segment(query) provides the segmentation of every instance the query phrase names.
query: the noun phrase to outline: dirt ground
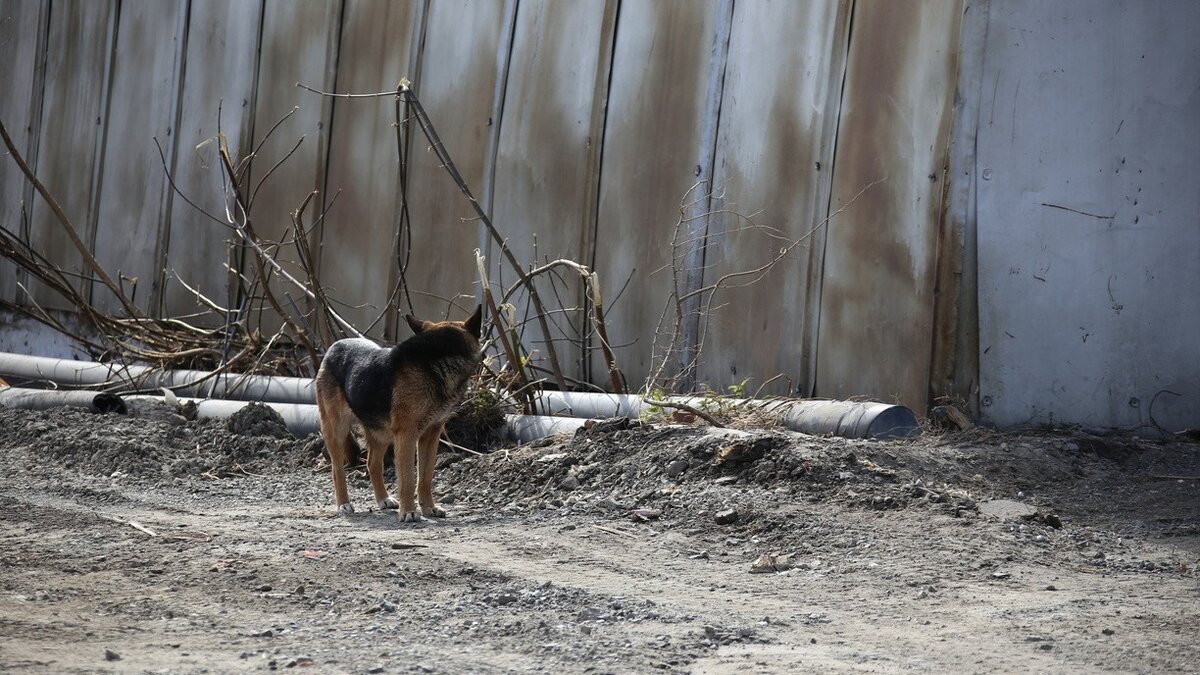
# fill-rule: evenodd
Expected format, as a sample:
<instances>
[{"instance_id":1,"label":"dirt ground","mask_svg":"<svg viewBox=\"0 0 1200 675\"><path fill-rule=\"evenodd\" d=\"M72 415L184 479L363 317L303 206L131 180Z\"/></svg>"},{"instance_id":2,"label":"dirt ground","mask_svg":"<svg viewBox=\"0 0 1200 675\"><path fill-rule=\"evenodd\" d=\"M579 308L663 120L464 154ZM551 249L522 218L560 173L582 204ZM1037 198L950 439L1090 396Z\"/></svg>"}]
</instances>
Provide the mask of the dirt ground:
<instances>
[{"instance_id":1,"label":"dirt ground","mask_svg":"<svg viewBox=\"0 0 1200 675\"><path fill-rule=\"evenodd\" d=\"M336 517L318 438L294 439L273 425L188 421L164 410L144 410L128 416L65 409L43 412L0 410L0 564L0 672L475 672L616 673L670 671L707 673L954 672L1196 672L1200 667L1200 445L1073 433L1016 435L977 432L889 442L820 438L775 430L732 432L610 421L568 437L479 456L442 451L437 490L451 517L412 525L374 509L365 473L351 473L355 515Z\"/></svg>"}]
</instances>

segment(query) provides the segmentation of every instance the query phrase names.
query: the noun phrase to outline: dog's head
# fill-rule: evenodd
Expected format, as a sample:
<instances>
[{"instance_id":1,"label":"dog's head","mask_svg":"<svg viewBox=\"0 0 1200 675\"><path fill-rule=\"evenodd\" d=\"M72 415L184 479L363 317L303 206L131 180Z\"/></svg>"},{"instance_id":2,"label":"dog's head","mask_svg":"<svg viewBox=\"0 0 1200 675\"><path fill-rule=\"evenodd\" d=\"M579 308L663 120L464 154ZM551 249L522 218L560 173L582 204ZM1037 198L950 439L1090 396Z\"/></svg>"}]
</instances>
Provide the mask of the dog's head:
<instances>
[{"instance_id":1,"label":"dog's head","mask_svg":"<svg viewBox=\"0 0 1200 675\"><path fill-rule=\"evenodd\" d=\"M445 331L462 335L467 338L474 354L479 352L482 324L482 306L478 305L471 317L464 321L448 321L438 322L424 321L406 313L404 318L415 334L420 334L435 331Z\"/></svg>"}]
</instances>

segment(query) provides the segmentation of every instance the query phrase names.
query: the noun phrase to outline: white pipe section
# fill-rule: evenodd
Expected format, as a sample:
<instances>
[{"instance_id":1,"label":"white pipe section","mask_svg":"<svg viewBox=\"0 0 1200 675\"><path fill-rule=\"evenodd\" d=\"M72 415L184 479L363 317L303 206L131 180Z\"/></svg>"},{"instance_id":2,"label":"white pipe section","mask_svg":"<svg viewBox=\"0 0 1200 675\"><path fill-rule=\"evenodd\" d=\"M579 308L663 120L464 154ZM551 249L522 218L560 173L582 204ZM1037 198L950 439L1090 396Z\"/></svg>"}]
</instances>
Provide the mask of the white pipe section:
<instances>
[{"instance_id":1,"label":"white pipe section","mask_svg":"<svg viewBox=\"0 0 1200 675\"><path fill-rule=\"evenodd\" d=\"M878 403L824 400L769 399L719 399L722 405L754 407L777 418L785 427L799 432L818 435L829 434L852 438L888 438L907 437L919 434L919 427L914 413L904 406ZM545 415L568 415L578 417L606 417L621 416L635 418L653 407L638 396L595 393L546 391L537 395L535 404L539 413ZM665 402L681 403L703 410L712 401L699 397L671 396Z\"/></svg>"},{"instance_id":2,"label":"white pipe section","mask_svg":"<svg viewBox=\"0 0 1200 675\"><path fill-rule=\"evenodd\" d=\"M70 386L88 386L108 384L120 384L129 389L156 391L164 387L184 396L249 400L267 400L292 403L311 403L315 401L315 389L311 378L281 377L227 373L215 375L211 372L190 370L174 370L164 371L145 366L76 361L0 352L0 375L31 381L47 381Z\"/></svg>"}]
</instances>

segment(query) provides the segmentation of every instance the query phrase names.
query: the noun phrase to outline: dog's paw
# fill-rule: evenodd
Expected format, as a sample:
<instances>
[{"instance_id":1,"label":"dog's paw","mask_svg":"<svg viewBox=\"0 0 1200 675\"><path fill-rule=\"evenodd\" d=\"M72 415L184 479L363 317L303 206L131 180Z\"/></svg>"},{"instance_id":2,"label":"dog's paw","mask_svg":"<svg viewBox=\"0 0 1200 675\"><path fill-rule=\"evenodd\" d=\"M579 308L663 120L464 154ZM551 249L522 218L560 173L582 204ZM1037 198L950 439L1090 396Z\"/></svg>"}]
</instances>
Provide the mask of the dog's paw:
<instances>
[{"instance_id":1,"label":"dog's paw","mask_svg":"<svg viewBox=\"0 0 1200 675\"><path fill-rule=\"evenodd\" d=\"M425 517L436 518L444 518L447 516L447 512L442 507L435 505L423 506L421 508L422 513Z\"/></svg>"},{"instance_id":2,"label":"dog's paw","mask_svg":"<svg viewBox=\"0 0 1200 675\"><path fill-rule=\"evenodd\" d=\"M339 515L349 515L354 513L354 509L351 503L347 502L338 506L337 509Z\"/></svg>"},{"instance_id":3,"label":"dog's paw","mask_svg":"<svg viewBox=\"0 0 1200 675\"><path fill-rule=\"evenodd\" d=\"M422 516L415 511L401 511L399 514L399 518L400 522L419 522Z\"/></svg>"},{"instance_id":4,"label":"dog's paw","mask_svg":"<svg viewBox=\"0 0 1200 675\"><path fill-rule=\"evenodd\" d=\"M383 499L377 500L377 505L380 510L397 509L399 508L399 503L392 497L390 496Z\"/></svg>"}]
</instances>

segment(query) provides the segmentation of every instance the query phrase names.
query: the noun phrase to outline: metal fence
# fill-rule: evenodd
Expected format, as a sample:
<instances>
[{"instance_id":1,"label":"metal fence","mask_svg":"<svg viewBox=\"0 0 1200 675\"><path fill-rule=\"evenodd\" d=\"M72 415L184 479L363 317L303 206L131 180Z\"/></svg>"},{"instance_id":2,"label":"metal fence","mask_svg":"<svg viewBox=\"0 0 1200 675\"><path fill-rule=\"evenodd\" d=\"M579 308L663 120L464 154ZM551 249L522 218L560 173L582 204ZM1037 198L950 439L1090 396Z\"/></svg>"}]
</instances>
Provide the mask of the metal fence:
<instances>
[{"instance_id":1,"label":"metal fence","mask_svg":"<svg viewBox=\"0 0 1200 675\"><path fill-rule=\"evenodd\" d=\"M380 91L410 78L464 176L511 245L529 262L566 256L595 268L609 300L609 333L632 382L649 372L653 337L671 286L672 241L681 229L691 253L685 288L696 289L768 261L787 242L805 240L755 284L726 291L707 324L691 328L705 346L696 379L718 389L750 379L749 391L782 372L766 391L837 396L868 395L922 409L937 395L1006 406L978 410L1008 425L1054 408L1051 383L1026 396L1018 380L1051 372L1074 388L1076 415L1128 424L1129 412L1102 408L1128 395L1116 390L1098 407L1085 403L1088 374L1076 368L1050 369L1023 344L999 338L1015 325L1032 330L1058 316L1051 300L1026 313L1020 297L1049 287L1012 288L1001 270L1013 252L1004 234L1070 214L1030 203L1028 187L992 182L1003 192L983 194L976 170L992 159L1042 188L1057 181L1049 170L1029 165L1030 153L1056 128L1039 126L1040 96L1054 96L1047 63L1070 62L1084 83L1095 73L1068 55L1092 33L1140 15L1139 41L1196 20L1195 4L1169 2L1135 10L1118 3L1068 3L1084 25L1036 2L963 0L609 0L553 2L543 0L121 1L60 2L0 0L0 116L106 267L137 283L137 303L157 313L192 312L194 296L171 278L174 272L216 298L227 292L227 232L171 194L154 139L179 187L204 209L223 209L214 145L218 112L231 149L257 151L251 184L304 139L261 189L252 214L263 236L283 237L292 211L312 189L329 212L320 234L320 277L360 326L374 318L397 276L400 169L392 99L328 99L296 88L297 81L327 91ZM489 249L468 206L432 155L417 143L407 169L411 254L405 274L418 314L444 315L447 297L477 292L473 249ZM77 255L10 162L0 162L0 217L60 264L78 267ZM606 375L591 344L565 344L572 377L603 382ZM1192 83L1169 59L1194 47L1178 36L1157 46L1156 63ZM1172 419L1196 419L1198 386L1190 382L1191 403L1159 400ZM1145 401L1169 364L1125 382ZM1196 281L1196 262L1177 262L1172 284ZM27 302L7 270L0 277L2 297ZM1056 273L1091 263L1046 254ZM1054 125L1070 126L1070 111L1092 122L1098 115L1064 106ZM1061 251L1092 235L1074 230L1052 244ZM1195 103L1183 98L1167 107L1195 122ZM1194 252L1197 240L1185 220L1172 231ZM1128 118L1122 142L1152 133ZM1030 229L1021 254L1038 259L1037 236ZM1097 269L1125 269L1115 250ZM1108 351L1088 363L1119 371ZM1004 215L1015 203L1029 210L1018 223ZM1175 347L1174 358L1197 360L1195 347ZM53 306L56 299L34 288L35 300ZM264 145L266 131L298 105ZM1130 60L1142 43L1115 52ZM1117 87L1102 81L1097 97Z\"/></svg>"}]
</instances>

